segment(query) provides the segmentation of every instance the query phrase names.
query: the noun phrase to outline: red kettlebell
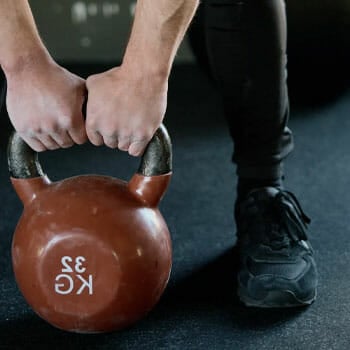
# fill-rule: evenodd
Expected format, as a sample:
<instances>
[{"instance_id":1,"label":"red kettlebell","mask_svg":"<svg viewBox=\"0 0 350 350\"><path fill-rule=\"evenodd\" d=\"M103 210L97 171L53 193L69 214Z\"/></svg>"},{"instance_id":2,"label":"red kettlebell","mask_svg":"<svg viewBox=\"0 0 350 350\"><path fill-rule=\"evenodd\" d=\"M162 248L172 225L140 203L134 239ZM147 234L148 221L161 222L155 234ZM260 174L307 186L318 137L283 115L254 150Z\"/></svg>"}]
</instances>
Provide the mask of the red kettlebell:
<instances>
[{"instance_id":1,"label":"red kettlebell","mask_svg":"<svg viewBox=\"0 0 350 350\"><path fill-rule=\"evenodd\" d=\"M8 158L12 184L24 205L24 210L14 234L12 246L12 262L17 283L24 297L37 314L54 326L64 330L82 333L92 333L118 330L134 323L152 309L163 293L170 275L172 258L171 241L167 226L157 206L168 186L171 176L171 142L165 127L160 126L144 153L139 170L128 183L112 177L93 175L76 176L57 182L51 182L42 170L35 152L14 132L9 144Z\"/></svg>"}]
</instances>

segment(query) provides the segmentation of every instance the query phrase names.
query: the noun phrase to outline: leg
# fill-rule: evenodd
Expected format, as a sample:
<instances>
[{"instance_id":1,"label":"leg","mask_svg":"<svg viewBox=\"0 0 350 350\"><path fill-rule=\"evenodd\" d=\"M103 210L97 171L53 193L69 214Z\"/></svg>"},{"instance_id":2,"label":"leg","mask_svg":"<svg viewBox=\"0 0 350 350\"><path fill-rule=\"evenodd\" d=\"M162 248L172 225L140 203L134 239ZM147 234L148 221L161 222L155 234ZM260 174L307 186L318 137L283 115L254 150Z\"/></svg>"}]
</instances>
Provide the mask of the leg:
<instances>
[{"instance_id":1,"label":"leg","mask_svg":"<svg viewBox=\"0 0 350 350\"><path fill-rule=\"evenodd\" d=\"M231 134L235 144L233 159L237 165L237 172L240 178L249 179L274 180L282 176L281 162L293 148L292 134L286 125L288 118L288 99L286 79L286 23L283 0L228 0L224 1L208 0L206 4L206 33L209 58L223 96L226 115Z\"/></svg>"},{"instance_id":2,"label":"leg","mask_svg":"<svg viewBox=\"0 0 350 350\"><path fill-rule=\"evenodd\" d=\"M287 127L288 115L288 104L286 62L286 20L283 0L206 0L206 34L209 58L223 97L226 115L234 144L233 160L237 165L237 172L239 177L238 194L235 210L238 244L241 264L238 276L238 293L241 299L247 306L268 307L284 307L306 305L311 303L316 297L317 274L311 246L307 239L306 232L309 221L293 193L281 189L282 161L293 148L292 133Z\"/></svg>"}]
</instances>

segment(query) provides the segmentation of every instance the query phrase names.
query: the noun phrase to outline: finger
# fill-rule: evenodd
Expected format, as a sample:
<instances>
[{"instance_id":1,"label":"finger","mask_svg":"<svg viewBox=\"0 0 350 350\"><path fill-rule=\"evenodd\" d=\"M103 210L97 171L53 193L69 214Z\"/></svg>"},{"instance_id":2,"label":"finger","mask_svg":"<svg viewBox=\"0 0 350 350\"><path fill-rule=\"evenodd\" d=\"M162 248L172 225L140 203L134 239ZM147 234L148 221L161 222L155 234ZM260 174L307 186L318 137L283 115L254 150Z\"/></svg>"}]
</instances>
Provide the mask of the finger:
<instances>
[{"instance_id":1,"label":"finger","mask_svg":"<svg viewBox=\"0 0 350 350\"><path fill-rule=\"evenodd\" d=\"M20 135L27 145L32 149L37 152L42 152L46 150L48 150L47 149L43 143L39 140L35 138L31 137L27 137Z\"/></svg>"},{"instance_id":2,"label":"finger","mask_svg":"<svg viewBox=\"0 0 350 350\"><path fill-rule=\"evenodd\" d=\"M148 144L148 140L143 140L141 141L135 141L130 144L128 151L131 156L141 156L143 153Z\"/></svg>"},{"instance_id":3,"label":"finger","mask_svg":"<svg viewBox=\"0 0 350 350\"><path fill-rule=\"evenodd\" d=\"M59 149L60 147L60 146L50 135L42 134L37 137L40 142L47 148L45 149L52 150Z\"/></svg>"},{"instance_id":4,"label":"finger","mask_svg":"<svg viewBox=\"0 0 350 350\"><path fill-rule=\"evenodd\" d=\"M87 135L90 142L96 146L100 146L104 144L104 141L102 136L97 130L93 130L87 129Z\"/></svg>"},{"instance_id":5,"label":"finger","mask_svg":"<svg viewBox=\"0 0 350 350\"><path fill-rule=\"evenodd\" d=\"M88 138L85 128L81 128L77 129L74 128L70 130L69 129L68 133L73 142L79 145L81 145L87 142Z\"/></svg>"},{"instance_id":6,"label":"finger","mask_svg":"<svg viewBox=\"0 0 350 350\"><path fill-rule=\"evenodd\" d=\"M73 140L74 143L79 144L84 144L88 139L87 133L86 130L85 119L87 111L87 96L86 94L81 97L81 100L79 105L80 111L78 108L76 113L77 113L74 117L70 119L71 123L70 125L66 125L69 137ZM85 85L84 88L85 89ZM84 91L85 94L85 90Z\"/></svg>"},{"instance_id":7,"label":"finger","mask_svg":"<svg viewBox=\"0 0 350 350\"><path fill-rule=\"evenodd\" d=\"M51 136L54 141L61 147L59 148L68 148L74 145L74 142L70 136L67 131L62 131L60 134L56 133L52 133Z\"/></svg>"},{"instance_id":8,"label":"finger","mask_svg":"<svg viewBox=\"0 0 350 350\"><path fill-rule=\"evenodd\" d=\"M118 149L122 150L123 151L128 151L129 148L131 143L131 138L129 137L122 137L124 138L119 137L118 142Z\"/></svg>"},{"instance_id":9,"label":"finger","mask_svg":"<svg viewBox=\"0 0 350 350\"><path fill-rule=\"evenodd\" d=\"M115 149L118 148L118 137L116 136L103 136L104 144L108 147Z\"/></svg>"},{"instance_id":10,"label":"finger","mask_svg":"<svg viewBox=\"0 0 350 350\"><path fill-rule=\"evenodd\" d=\"M83 121L81 118L81 123L78 123L80 124L74 126L68 130L68 133L73 142L80 145L85 143L88 139L87 132Z\"/></svg>"}]
</instances>

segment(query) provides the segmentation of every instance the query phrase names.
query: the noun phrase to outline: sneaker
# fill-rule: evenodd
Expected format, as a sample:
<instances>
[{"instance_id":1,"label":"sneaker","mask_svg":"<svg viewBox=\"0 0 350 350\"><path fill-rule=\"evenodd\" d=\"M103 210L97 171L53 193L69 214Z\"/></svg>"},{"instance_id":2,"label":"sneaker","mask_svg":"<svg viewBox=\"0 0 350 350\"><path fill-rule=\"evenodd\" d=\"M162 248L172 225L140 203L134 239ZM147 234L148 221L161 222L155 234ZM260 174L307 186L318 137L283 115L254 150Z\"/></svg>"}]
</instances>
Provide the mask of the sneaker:
<instances>
[{"instance_id":1,"label":"sneaker","mask_svg":"<svg viewBox=\"0 0 350 350\"><path fill-rule=\"evenodd\" d=\"M240 256L240 268L238 274L238 294L242 302L247 306L267 308L284 307L293 307L311 304L316 299L317 273L316 266L313 256L313 250L308 240L306 233L310 220L304 213L295 196L290 192L272 187L264 187L252 191L241 201L235 204L235 215L237 226L237 244Z\"/></svg>"}]
</instances>

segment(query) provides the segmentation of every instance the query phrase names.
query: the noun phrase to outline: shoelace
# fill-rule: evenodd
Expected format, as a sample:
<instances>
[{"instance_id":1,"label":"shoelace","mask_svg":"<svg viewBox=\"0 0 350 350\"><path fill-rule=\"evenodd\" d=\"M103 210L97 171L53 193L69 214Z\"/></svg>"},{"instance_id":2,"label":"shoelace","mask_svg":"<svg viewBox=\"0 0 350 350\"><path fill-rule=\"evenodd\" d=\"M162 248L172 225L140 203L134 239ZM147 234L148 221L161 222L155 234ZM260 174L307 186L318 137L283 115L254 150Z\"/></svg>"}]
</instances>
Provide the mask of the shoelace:
<instances>
[{"instance_id":1,"label":"shoelace","mask_svg":"<svg viewBox=\"0 0 350 350\"><path fill-rule=\"evenodd\" d=\"M288 191L281 191L274 197L269 199L263 203L256 202L255 200L249 202L245 209L247 216L244 225L244 230L249 230L250 226L253 233L255 228L250 225L261 226L253 221L258 220L259 224L263 223L264 228L264 232L259 234L260 238L263 233L263 242L275 250L280 250L289 247L291 241L297 242L301 240L307 240L307 226L311 221L309 217L304 213L297 199L294 194Z\"/></svg>"}]
</instances>

